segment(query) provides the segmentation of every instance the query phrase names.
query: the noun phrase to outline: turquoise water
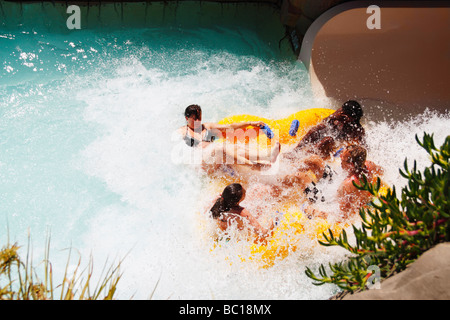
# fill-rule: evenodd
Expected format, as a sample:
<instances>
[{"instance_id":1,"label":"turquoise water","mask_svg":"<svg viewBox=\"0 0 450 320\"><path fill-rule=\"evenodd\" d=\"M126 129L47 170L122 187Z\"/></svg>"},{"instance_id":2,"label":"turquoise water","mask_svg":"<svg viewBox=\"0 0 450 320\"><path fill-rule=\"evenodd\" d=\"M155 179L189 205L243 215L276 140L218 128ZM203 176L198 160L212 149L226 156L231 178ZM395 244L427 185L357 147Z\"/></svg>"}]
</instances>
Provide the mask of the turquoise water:
<instances>
[{"instance_id":1,"label":"turquoise water","mask_svg":"<svg viewBox=\"0 0 450 320\"><path fill-rule=\"evenodd\" d=\"M173 162L173 130L184 124L183 111L188 104L196 103L202 106L205 121L217 121L228 115L243 113L280 118L302 109L327 106L313 98L305 68L293 58L285 47L279 48L279 40L285 35L271 9L258 8L257 17L249 18L252 22L265 21L264 28L248 22L230 22L236 9L230 6L227 14L216 8L214 18L186 22L181 9L161 22L152 17L150 25L121 27L96 24L89 18L90 26L68 33L61 11L49 6L8 7L3 3L3 23L0 29L0 110L1 114L0 135L0 216L3 226L0 238L3 244L9 232L10 242L26 243L30 232L35 257L42 258L47 231L51 234L52 255L55 273L64 272L68 247L76 248L86 260L91 253L98 267L107 259L119 259L126 256L122 267L124 274L120 287L120 298L147 298L159 280L154 299L225 299L326 299L336 290L331 287L314 287L304 274L304 266L342 258L342 252L319 248L299 253L268 270L255 269L250 266L236 262L232 265L224 259L231 251L212 255L199 234L196 213L204 204L204 196L201 192L202 178L193 168ZM406 155L416 157L421 164L427 161L414 142L414 133L429 129L436 133L438 144L448 130L448 118L429 113L420 117L393 124L367 122L373 160L387 164L387 181L399 183L398 171ZM262 33L269 25L272 33Z\"/></svg>"}]
</instances>

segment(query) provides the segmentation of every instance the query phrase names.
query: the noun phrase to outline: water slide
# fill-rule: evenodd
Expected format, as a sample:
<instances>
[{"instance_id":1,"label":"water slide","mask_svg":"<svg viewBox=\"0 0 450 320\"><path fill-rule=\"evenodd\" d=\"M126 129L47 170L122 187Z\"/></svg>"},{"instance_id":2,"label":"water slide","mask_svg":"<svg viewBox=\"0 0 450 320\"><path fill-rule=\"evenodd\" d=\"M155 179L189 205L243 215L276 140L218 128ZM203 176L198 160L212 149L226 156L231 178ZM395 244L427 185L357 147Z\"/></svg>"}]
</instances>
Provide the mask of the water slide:
<instances>
[{"instance_id":1,"label":"water slide","mask_svg":"<svg viewBox=\"0 0 450 320\"><path fill-rule=\"evenodd\" d=\"M155 295L156 299L326 299L336 292L332 287L314 287L301 270L305 267L342 259L344 254L326 250L306 236L299 239L308 250L300 250L266 270L254 269L235 256L243 243L230 241L222 250L211 253L198 233L197 212L206 199L201 187L202 182L191 167L181 165L172 160L172 129L184 125L183 109L190 103L202 104L205 120L212 121L243 113L279 119L312 107L335 107L348 97L362 101L369 119L365 126L369 138L370 160L384 165L386 182L401 187L404 182L398 172L406 157L420 166L428 165L429 159L415 142L414 134L435 133L437 146L448 135L449 121L448 75L449 51L448 7L433 6L429 8L389 7L381 1L381 29L367 29L367 4L347 8L353 2L323 6L301 36L300 67L294 51L280 53L279 42L286 26L291 36L298 23L282 25L283 2L271 3L268 10L263 4L224 4L176 2L142 2L129 5L125 2L87 1L47 1L18 4L0 0L0 57L0 109L2 113L0 163L2 221L8 221L10 238L24 245L30 230L35 248L41 248L47 226L51 228L55 272L65 269L66 256L57 249L73 246L86 256L92 253L100 265L103 257L127 256L121 298L144 297L159 283ZM66 28L67 3L82 4L82 29L70 31ZM266 213L271 199L247 204ZM379 117L403 119L393 127L385 121L370 121ZM397 116L402 110L416 114L412 119ZM426 107L447 115L421 114ZM333 185L327 186L328 199L332 199ZM310 79L316 100L310 96ZM130 28L117 28L122 22ZM321 99L331 100L324 106ZM308 12L302 6L298 12ZM399 11L405 16L399 21Z\"/></svg>"}]
</instances>

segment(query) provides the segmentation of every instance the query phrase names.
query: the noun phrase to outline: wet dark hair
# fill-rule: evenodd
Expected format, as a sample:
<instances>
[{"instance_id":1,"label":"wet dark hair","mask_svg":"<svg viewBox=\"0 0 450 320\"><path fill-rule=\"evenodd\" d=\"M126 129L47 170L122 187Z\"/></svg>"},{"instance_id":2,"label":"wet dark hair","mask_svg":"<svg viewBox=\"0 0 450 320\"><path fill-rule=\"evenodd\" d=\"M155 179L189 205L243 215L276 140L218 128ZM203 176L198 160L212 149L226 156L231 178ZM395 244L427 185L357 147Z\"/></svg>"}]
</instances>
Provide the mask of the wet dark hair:
<instances>
[{"instance_id":1,"label":"wet dark hair","mask_svg":"<svg viewBox=\"0 0 450 320\"><path fill-rule=\"evenodd\" d=\"M342 105L342 111L347 115L356 120L360 120L363 115L363 111L361 106L358 102L353 100L349 100Z\"/></svg>"},{"instance_id":2,"label":"wet dark hair","mask_svg":"<svg viewBox=\"0 0 450 320\"><path fill-rule=\"evenodd\" d=\"M335 140L331 137L328 136L319 141L315 147L317 151L317 153L323 156L328 156L332 153L336 146Z\"/></svg>"},{"instance_id":3,"label":"wet dark hair","mask_svg":"<svg viewBox=\"0 0 450 320\"><path fill-rule=\"evenodd\" d=\"M345 159L342 160L345 161L354 165L355 166L355 170L360 173L364 173L366 170L365 164L367 157L367 150L364 148L358 145L351 145L346 148L348 152L349 156Z\"/></svg>"},{"instance_id":4,"label":"wet dark hair","mask_svg":"<svg viewBox=\"0 0 450 320\"><path fill-rule=\"evenodd\" d=\"M200 120L201 118L202 111L200 106L198 105L192 104L194 105L189 105L185 110L185 114L184 112L185 117L189 118L193 115L195 116L195 120Z\"/></svg>"},{"instance_id":5,"label":"wet dark hair","mask_svg":"<svg viewBox=\"0 0 450 320\"><path fill-rule=\"evenodd\" d=\"M213 206L210 211L214 219L219 218L222 213L228 211L237 206L240 201L245 194L245 190L240 183L234 183L227 186L223 191L221 197L217 200Z\"/></svg>"}]
</instances>

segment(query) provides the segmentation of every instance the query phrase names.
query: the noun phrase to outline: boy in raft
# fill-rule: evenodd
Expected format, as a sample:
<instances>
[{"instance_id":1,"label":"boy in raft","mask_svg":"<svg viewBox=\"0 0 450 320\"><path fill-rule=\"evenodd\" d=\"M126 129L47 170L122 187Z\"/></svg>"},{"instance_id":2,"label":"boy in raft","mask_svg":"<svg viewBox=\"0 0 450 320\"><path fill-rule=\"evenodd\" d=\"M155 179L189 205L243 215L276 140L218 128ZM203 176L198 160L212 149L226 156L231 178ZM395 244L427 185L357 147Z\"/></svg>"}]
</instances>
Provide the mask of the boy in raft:
<instances>
[{"instance_id":1,"label":"boy in raft","mask_svg":"<svg viewBox=\"0 0 450 320\"><path fill-rule=\"evenodd\" d=\"M300 150L309 145L313 145L317 143L327 136L333 137L338 143L347 143L365 144L365 131L360 122L363 115L363 110L358 102L351 100L346 102L337 110L318 124L310 129L293 150L294 151Z\"/></svg>"}]
</instances>

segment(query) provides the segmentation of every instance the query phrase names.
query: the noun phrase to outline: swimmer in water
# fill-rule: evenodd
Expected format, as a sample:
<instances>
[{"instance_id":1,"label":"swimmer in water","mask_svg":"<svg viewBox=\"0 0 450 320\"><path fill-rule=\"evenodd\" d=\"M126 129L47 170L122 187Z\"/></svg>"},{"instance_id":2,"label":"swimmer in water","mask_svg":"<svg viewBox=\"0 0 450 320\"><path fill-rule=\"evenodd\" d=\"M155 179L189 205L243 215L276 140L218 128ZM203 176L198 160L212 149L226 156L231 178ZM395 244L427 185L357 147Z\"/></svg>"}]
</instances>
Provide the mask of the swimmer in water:
<instances>
[{"instance_id":1,"label":"swimmer in water","mask_svg":"<svg viewBox=\"0 0 450 320\"><path fill-rule=\"evenodd\" d=\"M318 179L327 179L332 180L333 172L331 168L327 163L331 162L333 160L332 156L336 148L336 144L335 140L331 137L325 137L318 143L312 146L308 147L307 152L310 155L301 160L304 164L304 170L311 170L315 174Z\"/></svg>"},{"instance_id":2,"label":"swimmer in water","mask_svg":"<svg viewBox=\"0 0 450 320\"><path fill-rule=\"evenodd\" d=\"M281 160L280 164L281 168L275 172L269 172L269 174L262 174L257 170L249 168L245 169L236 167L234 170L241 179L241 181L252 181L252 186L262 186L275 199L279 202L292 201L297 201L300 196L304 195L305 199L312 203L319 199L324 201L324 198L316 186L317 182L324 180L331 182L335 173L328 163L334 160L332 156L336 147L334 139L330 137L325 137L317 144L313 146L309 146L304 152L299 152L295 159Z\"/></svg>"},{"instance_id":3,"label":"swimmer in water","mask_svg":"<svg viewBox=\"0 0 450 320\"><path fill-rule=\"evenodd\" d=\"M303 160L303 167L301 172L311 171L315 176L316 180L309 183L304 190L304 194L310 203L315 203L320 199L321 203L325 201L325 197L322 192L317 186L317 182L326 181L331 184L336 173L335 172L330 165L333 160L333 155L336 148L335 140L331 137L325 137L317 144L311 147L308 151L311 155Z\"/></svg>"},{"instance_id":4,"label":"swimmer in water","mask_svg":"<svg viewBox=\"0 0 450 320\"><path fill-rule=\"evenodd\" d=\"M336 146L334 139L330 137L324 137L318 144L310 146L306 149L306 153L298 153L295 158L288 158L290 165L294 166L296 170L294 174L290 174L285 176L282 181L285 188L290 188L294 187L298 190L299 188L305 190L305 194L309 193L312 190L318 190L315 187L315 183L322 179L327 179L331 181L334 172L327 163L332 160L331 156Z\"/></svg>"},{"instance_id":5,"label":"swimmer in water","mask_svg":"<svg viewBox=\"0 0 450 320\"><path fill-rule=\"evenodd\" d=\"M379 166L372 162L367 160L367 152L365 148L357 145L351 145L344 150L341 155L341 168L347 173L347 177L341 185L338 190L339 207L344 219L351 217L358 213L360 208L368 204L372 200L372 195L367 191L357 189L353 184L353 182L359 184L362 177L365 176L369 182L374 183L376 180L377 176L382 175L384 170Z\"/></svg>"},{"instance_id":6,"label":"swimmer in water","mask_svg":"<svg viewBox=\"0 0 450 320\"><path fill-rule=\"evenodd\" d=\"M253 231L259 241L262 241L271 235L274 224L267 228L262 227L257 220L247 209L243 208L240 204L245 198L246 192L240 183L234 183L227 186L223 191L210 210L212 218L216 220L220 229L225 232L232 224L236 224L238 230L242 230L249 228Z\"/></svg>"},{"instance_id":7,"label":"swimmer in water","mask_svg":"<svg viewBox=\"0 0 450 320\"><path fill-rule=\"evenodd\" d=\"M339 206L340 216L338 219L344 221L354 218L359 212L360 208L364 207L372 200L373 196L367 191L357 189L353 184L353 182L359 184L361 178L365 176L368 181L372 183L376 181L377 176L382 175L384 170L382 168L371 161L367 160L367 152L364 147L357 145L350 145L340 155L342 169L346 172L347 176L337 190L337 197ZM305 208L305 212L311 217L319 217L327 219L329 217L330 213L322 211L312 206L310 206Z\"/></svg>"},{"instance_id":8,"label":"swimmer in water","mask_svg":"<svg viewBox=\"0 0 450 320\"><path fill-rule=\"evenodd\" d=\"M186 125L178 129L178 131L187 145L191 147L201 147L205 149L205 154L208 159L206 162L211 165L218 164L238 164L256 166L258 167L271 164L276 161L281 149L279 142L276 142L273 148L264 153L257 150L253 150L248 145L240 146L230 143L213 143L216 139L224 136L229 131L246 128L250 126L255 127L262 127L265 123L258 121L244 122L228 124L202 123L202 111L200 106L196 105L191 105L186 108L185 113ZM214 156L216 161L211 160Z\"/></svg>"}]
</instances>

